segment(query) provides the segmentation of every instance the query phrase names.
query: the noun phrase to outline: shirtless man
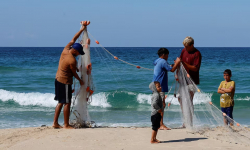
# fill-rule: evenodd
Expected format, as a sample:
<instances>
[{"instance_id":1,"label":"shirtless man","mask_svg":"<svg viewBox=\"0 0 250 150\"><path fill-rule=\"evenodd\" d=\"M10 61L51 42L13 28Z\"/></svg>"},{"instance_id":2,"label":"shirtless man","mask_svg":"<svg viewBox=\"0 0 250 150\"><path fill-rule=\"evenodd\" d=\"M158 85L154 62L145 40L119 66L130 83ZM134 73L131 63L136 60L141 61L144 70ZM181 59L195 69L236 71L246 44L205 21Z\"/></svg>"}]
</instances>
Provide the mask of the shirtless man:
<instances>
[{"instance_id":1,"label":"shirtless man","mask_svg":"<svg viewBox=\"0 0 250 150\"><path fill-rule=\"evenodd\" d=\"M55 97L54 99L58 101L58 103L55 109L55 112L53 126L55 128L63 128L63 127L59 125L58 120L62 107L64 106L63 112L64 116L64 128L69 129L74 129L69 124L70 107L71 103L72 93L73 75L80 83L80 85L84 85L84 82L81 80L76 72L78 70L76 66L77 62L75 57L79 55L84 55L83 48L81 44L77 43L75 43L78 38L82 32L87 28L83 25L81 29L75 35L71 41L67 44L62 52L60 57L58 69L56 74L55 85Z\"/></svg>"}]
</instances>

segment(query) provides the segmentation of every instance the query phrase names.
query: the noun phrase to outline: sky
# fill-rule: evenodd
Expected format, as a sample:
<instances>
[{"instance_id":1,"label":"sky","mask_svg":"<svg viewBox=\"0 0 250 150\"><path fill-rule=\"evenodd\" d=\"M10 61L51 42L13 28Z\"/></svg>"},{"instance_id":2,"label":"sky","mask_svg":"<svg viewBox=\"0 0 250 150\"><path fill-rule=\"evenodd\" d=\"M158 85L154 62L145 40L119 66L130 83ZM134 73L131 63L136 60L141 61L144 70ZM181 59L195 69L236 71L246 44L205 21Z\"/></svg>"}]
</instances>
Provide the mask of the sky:
<instances>
[{"instance_id":1,"label":"sky","mask_svg":"<svg viewBox=\"0 0 250 150\"><path fill-rule=\"evenodd\" d=\"M73 37L80 28L80 21L90 19L91 23L88 27L88 31L105 47L183 47L182 42L186 36L190 36L194 38L196 47L250 47L250 0L155 0L60 0L0 0L0 47L64 47ZM97 46L92 38L91 46Z\"/></svg>"}]
</instances>

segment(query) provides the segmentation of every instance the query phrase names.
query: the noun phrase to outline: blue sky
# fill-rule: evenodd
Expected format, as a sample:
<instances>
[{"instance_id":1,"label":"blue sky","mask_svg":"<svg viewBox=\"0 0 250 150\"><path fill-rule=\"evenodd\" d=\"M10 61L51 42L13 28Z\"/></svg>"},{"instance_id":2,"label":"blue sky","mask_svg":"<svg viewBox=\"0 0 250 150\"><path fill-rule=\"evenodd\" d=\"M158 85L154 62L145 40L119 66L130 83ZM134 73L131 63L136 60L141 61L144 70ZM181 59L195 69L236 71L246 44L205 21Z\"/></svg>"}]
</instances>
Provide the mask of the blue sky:
<instances>
[{"instance_id":1,"label":"blue sky","mask_svg":"<svg viewBox=\"0 0 250 150\"><path fill-rule=\"evenodd\" d=\"M112 47L182 47L182 41L187 36L192 36L195 41L195 46L200 47L250 47L250 0L154 0L87 0L1 0L0 5L0 47L6 46L13 47L19 46L26 47L63 47L71 40L73 36L80 28L80 21L89 19L92 23L88 26L88 30L103 46ZM92 46L97 46L93 41L92 39Z\"/></svg>"}]
</instances>

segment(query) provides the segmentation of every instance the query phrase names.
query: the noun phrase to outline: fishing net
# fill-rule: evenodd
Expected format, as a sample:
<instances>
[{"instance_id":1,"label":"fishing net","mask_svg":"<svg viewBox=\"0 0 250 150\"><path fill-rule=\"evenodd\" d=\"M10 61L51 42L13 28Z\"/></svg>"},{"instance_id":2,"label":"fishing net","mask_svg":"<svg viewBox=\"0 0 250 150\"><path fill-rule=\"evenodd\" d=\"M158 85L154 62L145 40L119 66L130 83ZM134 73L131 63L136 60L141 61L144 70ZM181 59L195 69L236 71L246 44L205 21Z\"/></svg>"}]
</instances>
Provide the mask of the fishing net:
<instances>
[{"instance_id":1,"label":"fishing net","mask_svg":"<svg viewBox=\"0 0 250 150\"><path fill-rule=\"evenodd\" d=\"M241 126L241 125L231 118L224 113L217 107L211 102L211 98L208 94L203 92L198 88L189 75L181 63L176 72L176 78L178 82L178 89L175 96L178 100L180 104L181 110L180 112L182 117L183 126L191 133L204 135L205 137L209 137L224 141L246 145L249 145L250 139L250 133L249 128ZM225 119L228 123L228 126L224 121ZM197 100L199 101L192 101Z\"/></svg>"},{"instance_id":2,"label":"fishing net","mask_svg":"<svg viewBox=\"0 0 250 150\"><path fill-rule=\"evenodd\" d=\"M245 145L249 145L250 132L248 128L243 126L221 112L221 110L212 103L212 94L203 92L198 88L189 75L182 64L181 64L176 73L176 77L178 80L175 85L174 95L168 92L166 102L170 102L167 109L165 109L164 122L168 126L175 128L179 126L183 126L187 129L188 133L204 135L206 137L212 138L226 142L236 143ZM144 70L151 70L151 64L142 65L148 68L146 68L129 63L124 60L130 59L126 57L132 55L136 52L141 53L137 56L141 56L144 51L133 51L131 54L125 53L116 49L113 51L109 51L101 45L100 48L92 48L98 58L97 62L104 66L99 68L98 72L107 72L101 75L105 77L106 82L102 82L98 86L102 92L107 88L102 88L106 83L110 84L113 83L112 87L115 91L109 95L102 96L100 99L104 97L109 100L112 107L101 108L105 105L97 106L90 106L99 110L104 110L94 114L101 118L99 118L98 122L103 122L108 126L114 124L123 126L129 123L131 123L136 126L136 123L144 123L146 127L151 125L147 122L150 120L150 105L147 104L151 101L146 94L138 94L137 100L140 104L136 104L136 113L133 113L134 110L133 105L135 100L126 99L125 102L124 93L121 97L119 94L127 92L130 97L138 93L130 91L136 91L137 84L142 84L146 87L151 80L152 72L144 73L139 73ZM234 125L232 126L223 124L225 118ZM124 63L125 63L134 67L124 69ZM144 102L141 102L139 96L146 97ZM127 116L133 116L132 120L126 120ZM136 73L129 75L129 72L133 72L137 69ZM109 118L112 116L115 120ZM156 59L154 55L152 59ZM97 40L96 44L100 43ZM140 60L144 59L142 56ZM146 57L145 63L148 59ZM96 96L101 94L99 92ZM174 85L174 81L173 83L170 85ZM131 86L127 86L128 83ZM171 106L170 103L174 103ZM132 75L136 74L136 76Z\"/></svg>"},{"instance_id":3,"label":"fishing net","mask_svg":"<svg viewBox=\"0 0 250 150\"><path fill-rule=\"evenodd\" d=\"M78 81L75 80L74 83L75 94L71 111L71 116L70 121L72 126L76 128L87 127L95 127L95 122L91 120L88 110L88 104L91 103L91 97L94 91L94 86L92 77L91 73L92 65L91 67L90 52L90 40L88 36L87 30L86 28L78 39L78 41L83 47L84 55L80 55L78 59L78 70L79 68L78 76L84 81L84 85L81 86Z\"/></svg>"}]
</instances>

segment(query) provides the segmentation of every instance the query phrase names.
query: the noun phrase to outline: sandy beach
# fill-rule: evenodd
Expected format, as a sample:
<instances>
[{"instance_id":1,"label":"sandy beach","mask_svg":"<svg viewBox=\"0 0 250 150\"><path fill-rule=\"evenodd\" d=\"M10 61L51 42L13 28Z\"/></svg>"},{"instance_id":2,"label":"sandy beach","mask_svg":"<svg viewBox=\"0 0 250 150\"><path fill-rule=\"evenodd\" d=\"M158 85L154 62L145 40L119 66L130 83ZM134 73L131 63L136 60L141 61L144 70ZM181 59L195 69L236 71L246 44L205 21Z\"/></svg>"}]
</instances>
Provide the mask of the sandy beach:
<instances>
[{"instance_id":1,"label":"sandy beach","mask_svg":"<svg viewBox=\"0 0 250 150\"><path fill-rule=\"evenodd\" d=\"M162 141L162 143L156 144L150 144L151 128L97 128L75 129L71 130L61 129L54 129L51 127L37 127L33 128L4 129L0 129L0 149L2 150L6 149L15 150L26 150L33 149L37 150L52 149L86 149L93 150L97 149L120 150L137 150L141 149L145 150L150 149L157 149L159 150L164 149L188 150L225 149L232 150L237 149L246 150L250 148L242 145L234 144L198 135L187 133L185 129L173 129L169 131L159 131L157 138Z\"/></svg>"}]
</instances>

